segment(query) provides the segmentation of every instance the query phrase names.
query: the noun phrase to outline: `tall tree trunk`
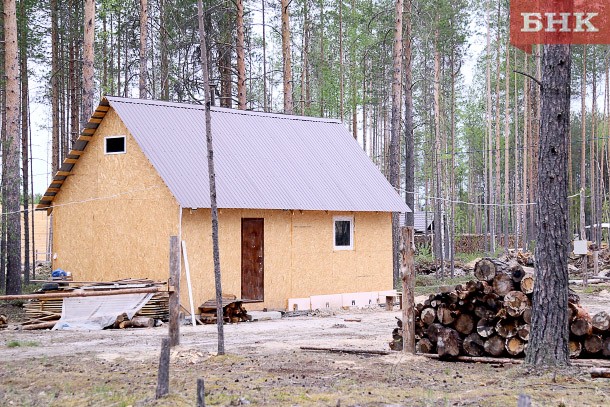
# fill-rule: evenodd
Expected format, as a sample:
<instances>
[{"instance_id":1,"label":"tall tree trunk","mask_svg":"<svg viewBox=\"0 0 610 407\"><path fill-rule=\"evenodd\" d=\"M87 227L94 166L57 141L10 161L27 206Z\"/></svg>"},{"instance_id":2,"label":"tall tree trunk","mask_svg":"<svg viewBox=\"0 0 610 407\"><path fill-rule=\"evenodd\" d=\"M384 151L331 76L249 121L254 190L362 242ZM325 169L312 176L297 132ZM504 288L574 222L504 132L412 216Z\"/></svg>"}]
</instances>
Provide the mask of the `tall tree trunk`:
<instances>
[{"instance_id":1,"label":"tall tree trunk","mask_svg":"<svg viewBox=\"0 0 610 407\"><path fill-rule=\"evenodd\" d=\"M401 70L402 62L402 24L403 0L396 0L395 7L395 18L393 52L393 66L391 128L389 162L389 181L398 193L400 189L400 179L399 175L400 167L400 134L401 112L401 80L402 74ZM395 288L400 282L399 273L400 269L399 246L400 233L399 226L399 213L394 212L392 215L392 236L393 258L393 279Z\"/></svg>"},{"instance_id":2,"label":"tall tree trunk","mask_svg":"<svg viewBox=\"0 0 610 407\"><path fill-rule=\"evenodd\" d=\"M308 82L307 78L308 72L308 68L309 60L308 62L309 39L309 9L308 0L305 0L303 4L303 12L304 16L302 36L302 44L301 67L300 90L300 114L305 116L305 112L307 96L306 97Z\"/></svg>"},{"instance_id":3,"label":"tall tree trunk","mask_svg":"<svg viewBox=\"0 0 610 407\"><path fill-rule=\"evenodd\" d=\"M452 45L451 54L451 87L450 114L451 146L450 186L450 198L449 233L448 243L450 262L450 277L454 279L455 267L455 203L456 199L455 194L455 168L456 164L455 157L455 140L456 136L455 113L455 86L456 88L455 79L459 72L455 70L455 50Z\"/></svg>"},{"instance_id":4,"label":"tall tree trunk","mask_svg":"<svg viewBox=\"0 0 610 407\"><path fill-rule=\"evenodd\" d=\"M238 103L238 109L245 110L246 108L246 76L245 61L244 38L244 9L243 0L236 0L237 10L236 29L237 33L236 40L237 70L237 81Z\"/></svg>"},{"instance_id":5,"label":"tall tree trunk","mask_svg":"<svg viewBox=\"0 0 610 407\"><path fill-rule=\"evenodd\" d=\"M509 195L509 160L510 138L510 45L507 40L506 46L505 67L505 90L504 135L504 195L502 202L504 203L503 214L504 243L505 253L508 254L509 248L509 217L510 211L509 206L510 202Z\"/></svg>"},{"instance_id":6,"label":"tall tree trunk","mask_svg":"<svg viewBox=\"0 0 610 407\"><path fill-rule=\"evenodd\" d=\"M344 69L343 46L343 18L342 14L343 8L343 0L338 0L339 14L339 85L340 89L339 100L340 119L343 123L344 117Z\"/></svg>"},{"instance_id":7,"label":"tall tree trunk","mask_svg":"<svg viewBox=\"0 0 610 407\"><path fill-rule=\"evenodd\" d=\"M292 82L291 53L291 48L289 14L289 8L290 0L282 0L281 3L282 10L281 11L281 19L282 25L281 29L282 39L283 74L283 87L284 113L289 114L293 113Z\"/></svg>"},{"instance_id":8,"label":"tall tree trunk","mask_svg":"<svg viewBox=\"0 0 610 407\"><path fill-rule=\"evenodd\" d=\"M168 44L167 21L167 9L166 0L159 0L159 33L160 63L160 100L169 100L169 71L168 50L169 44Z\"/></svg>"},{"instance_id":9,"label":"tall tree trunk","mask_svg":"<svg viewBox=\"0 0 610 407\"><path fill-rule=\"evenodd\" d=\"M587 66L586 62L587 52L587 46L583 44L583 60L581 86L581 155L580 178L580 236L581 240L587 240L585 227L586 223L585 220L585 208L586 174L586 76Z\"/></svg>"},{"instance_id":10,"label":"tall tree trunk","mask_svg":"<svg viewBox=\"0 0 610 407\"><path fill-rule=\"evenodd\" d=\"M266 35L265 12L265 4L266 0L261 0L262 6L262 42L263 62L262 60L263 66L263 108L264 112L269 112L268 101L267 79L266 46Z\"/></svg>"},{"instance_id":11,"label":"tall tree trunk","mask_svg":"<svg viewBox=\"0 0 610 407\"><path fill-rule=\"evenodd\" d=\"M496 43L496 68L495 93L496 97L495 116L495 178L494 183L495 185L492 210L493 210L493 237L499 234L498 229L499 224L498 219L501 213L498 209L498 205L501 201L500 196L501 176L500 167L500 75L501 71L500 56L501 47L500 34L500 30L497 28ZM501 15L500 8L500 2L498 2L498 28L500 25L500 19Z\"/></svg>"},{"instance_id":12,"label":"tall tree trunk","mask_svg":"<svg viewBox=\"0 0 610 407\"><path fill-rule=\"evenodd\" d=\"M536 238L536 278L533 296L533 306L531 330L526 359L528 364L557 366L569 364L568 342L569 338L568 321L568 259L569 245L567 183L567 146L569 141L570 99L570 45L545 45L542 63L542 104L541 127L538 169L538 194Z\"/></svg>"},{"instance_id":13,"label":"tall tree trunk","mask_svg":"<svg viewBox=\"0 0 610 407\"><path fill-rule=\"evenodd\" d=\"M20 294L22 289L21 270L21 231L20 200L20 147L20 137L19 133L20 127L19 107L20 103L18 46L17 41L17 21L15 0L4 0L5 67L6 83L6 103L5 107L6 123L6 141L4 145L6 149L6 165L5 169L6 201L3 206L3 210L7 213L7 263L6 294Z\"/></svg>"},{"instance_id":14,"label":"tall tree trunk","mask_svg":"<svg viewBox=\"0 0 610 407\"><path fill-rule=\"evenodd\" d=\"M50 6L51 10L51 97L52 133L52 141L51 166L52 176L56 173L59 167L59 156L60 142L59 103L60 95L59 82L60 72L59 63L59 40L58 17L57 0L51 0Z\"/></svg>"},{"instance_id":15,"label":"tall tree trunk","mask_svg":"<svg viewBox=\"0 0 610 407\"><path fill-rule=\"evenodd\" d=\"M493 175L493 154L492 111L491 76L491 32L490 13L491 1L488 0L486 8L486 43L486 53L487 57L486 66L487 99L486 106L487 138L488 146L486 151L488 160L487 188L488 200L488 228L490 235L490 242L489 251L492 256L495 252L496 248L495 235L495 217Z\"/></svg>"},{"instance_id":16,"label":"tall tree trunk","mask_svg":"<svg viewBox=\"0 0 610 407\"><path fill-rule=\"evenodd\" d=\"M520 219L522 211L521 209L519 197L520 188L519 165L520 157L519 126L519 122L518 118L519 114L518 103L518 82L515 78L513 89L514 94L513 97L513 104L514 140L514 187L513 200L515 204L514 208L513 217L515 246L515 250L519 249L520 235ZM513 53L514 69L517 70L517 52Z\"/></svg>"},{"instance_id":17,"label":"tall tree trunk","mask_svg":"<svg viewBox=\"0 0 610 407\"><path fill-rule=\"evenodd\" d=\"M218 213L216 199L216 194L212 132L210 106L211 106L209 73L208 69L206 33L204 24L202 0L197 0L199 33L200 39L200 47L204 89L206 138L210 196L211 206L211 215L214 271L217 313L218 349L218 355L224 355L225 351L224 340L221 274L219 254L218 225Z\"/></svg>"},{"instance_id":18,"label":"tall tree trunk","mask_svg":"<svg viewBox=\"0 0 610 407\"><path fill-rule=\"evenodd\" d=\"M94 47L95 25L95 0L84 0L84 32L83 55L83 66L82 70L83 80L83 96L81 122L81 128L90 119L93 113L94 97Z\"/></svg>"},{"instance_id":19,"label":"tall tree trunk","mask_svg":"<svg viewBox=\"0 0 610 407\"><path fill-rule=\"evenodd\" d=\"M140 0L140 43L139 56L140 60L139 77L139 99L147 99L147 94L148 70L148 61L147 45L148 39L148 0Z\"/></svg>"},{"instance_id":20,"label":"tall tree trunk","mask_svg":"<svg viewBox=\"0 0 610 407\"><path fill-rule=\"evenodd\" d=\"M404 47L405 69L404 77L405 81L405 175L406 203L411 210L406 216L406 226L413 227L414 223L415 199L414 200L415 182L414 134L413 111L413 94L412 55L411 39L412 31L412 0L407 0L405 16L405 30Z\"/></svg>"},{"instance_id":21,"label":"tall tree trunk","mask_svg":"<svg viewBox=\"0 0 610 407\"><path fill-rule=\"evenodd\" d=\"M522 146L523 151L521 163L522 169L521 195L522 203L521 213L522 239L525 251L527 249L528 240L527 242L528 230L527 224L528 200L528 159L530 148L529 134L530 124L529 114L530 104L530 95L528 83L528 80L524 80L524 101L523 105L524 113L524 124ZM527 72L528 66L528 55L524 54L524 71Z\"/></svg>"},{"instance_id":22,"label":"tall tree trunk","mask_svg":"<svg viewBox=\"0 0 610 407\"><path fill-rule=\"evenodd\" d=\"M19 3L20 14L19 47L20 68L21 78L21 142L22 160L21 164L22 168L23 208L23 227L24 251L23 255L24 261L24 284L28 285L30 281L30 251L29 208L29 151L28 147L29 117L29 94L28 71L27 55L28 35L28 16L26 15L25 2L22 0Z\"/></svg>"},{"instance_id":23,"label":"tall tree trunk","mask_svg":"<svg viewBox=\"0 0 610 407\"><path fill-rule=\"evenodd\" d=\"M444 257L443 238L444 220L441 181L441 175L442 171L441 158L442 154L441 139L440 108L440 60L441 58L438 46L439 33L437 28L435 31L434 52L434 111L435 161L436 165L435 172L435 181L436 195L434 225L434 238L436 250L436 257L440 262L440 277L444 279Z\"/></svg>"}]
</instances>

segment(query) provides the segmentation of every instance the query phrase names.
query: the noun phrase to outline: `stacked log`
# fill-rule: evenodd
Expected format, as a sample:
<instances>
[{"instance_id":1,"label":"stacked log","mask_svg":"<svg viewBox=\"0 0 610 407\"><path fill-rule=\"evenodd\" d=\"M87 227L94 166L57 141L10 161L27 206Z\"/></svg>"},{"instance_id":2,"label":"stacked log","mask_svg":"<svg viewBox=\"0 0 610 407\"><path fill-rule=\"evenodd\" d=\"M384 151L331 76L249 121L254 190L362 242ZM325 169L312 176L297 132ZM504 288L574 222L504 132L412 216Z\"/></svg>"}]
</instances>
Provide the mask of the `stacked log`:
<instances>
[{"instance_id":1,"label":"stacked log","mask_svg":"<svg viewBox=\"0 0 610 407\"><path fill-rule=\"evenodd\" d=\"M0 329L2 329L6 328L8 324L8 320L7 316L3 315L0 314Z\"/></svg>"},{"instance_id":2,"label":"stacked log","mask_svg":"<svg viewBox=\"0 0 610 407\"><path fill-rule=\"evenodd\" d=\"M485 258L478 261L475 266L474 274L477 279L452 287L442 287L438 293L430 295L424 303L415 305L415 320L416 350L421 353L436 353L442 358L451 358L461 355L479 357L483 356L504 357L523 357L526 350L529 338L532 310L531 306L534 278L533 269L523 266L516 261L505 262L497 259ZM610 357L610 315L604 312L599 313L591 317L579 303L577 294L569 293L570 357ZM398 327L394 329L390 348L394 350L402 350L402 323L398 320Z\"/></svg>"},{"instance_id":3,"label":"stacked log","mask_svg":"<svg viewBox=\"0 0 610 407\"><path fill-rule=\"evenodd\" d=\"M247 312L243 305L243 302L232 295L223 295L222 301L223 311L223 321L226 323L237 323L251 320L251 316L247 314ZM216 311L216 299L212 299L207 301L199 307L200 315L200 321L205 324L215 324L217 320Z\"/></svg>"},{"instance_id":4,"label":"stacked log","mask_svg":"<svg viewBox=\"0 0 610 407\"><path fill-rule=\"evenodd\" d=\"M115 329L138 328L150 328L154 327L155 323L154 319L149 317L139 316L134 315L134 316L131 320L126 313L122 313L124 314L119 315L114 323L111 327Z\"/></svg>"}]
</instances>

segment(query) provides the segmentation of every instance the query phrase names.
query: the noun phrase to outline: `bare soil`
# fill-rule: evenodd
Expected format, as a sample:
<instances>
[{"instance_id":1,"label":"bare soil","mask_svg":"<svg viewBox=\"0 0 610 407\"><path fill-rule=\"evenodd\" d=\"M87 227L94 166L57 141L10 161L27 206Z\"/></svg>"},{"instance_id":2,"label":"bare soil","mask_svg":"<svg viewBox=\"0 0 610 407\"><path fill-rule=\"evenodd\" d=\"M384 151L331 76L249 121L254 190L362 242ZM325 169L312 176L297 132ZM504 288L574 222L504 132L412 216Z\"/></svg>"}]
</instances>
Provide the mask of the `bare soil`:
<instances>
[{"instance_id":1,"label":"bare soil","mask_svg":"<svg viewBox=\"0 0 610 407\"><path fill-rule=\"evenodd\" d=\"M0 406L193 406L196 400L196 379L205 379L207 405L330 406L516 406L519 394L531 396L533 406L610 406L610 387L607 379L590 379L589 369L573 367L556 371L537 371L518 365L494 365L435 361L419 356L410 356L397 352L384 356L373 356L304 351L301 346L335 347L359 349L387 350L399 311L388 312L378 309L318 313L314 315L238 324L225 326L227 356L217 356L216 326L182 326L181 345L172 351L170 374L170 396L159 400L154 399L161 339L167 335L167 327L83 332L0 330ZM586 306L609 310L610 294L604 292L581 296Z\"/></svg>"}]
</instances>

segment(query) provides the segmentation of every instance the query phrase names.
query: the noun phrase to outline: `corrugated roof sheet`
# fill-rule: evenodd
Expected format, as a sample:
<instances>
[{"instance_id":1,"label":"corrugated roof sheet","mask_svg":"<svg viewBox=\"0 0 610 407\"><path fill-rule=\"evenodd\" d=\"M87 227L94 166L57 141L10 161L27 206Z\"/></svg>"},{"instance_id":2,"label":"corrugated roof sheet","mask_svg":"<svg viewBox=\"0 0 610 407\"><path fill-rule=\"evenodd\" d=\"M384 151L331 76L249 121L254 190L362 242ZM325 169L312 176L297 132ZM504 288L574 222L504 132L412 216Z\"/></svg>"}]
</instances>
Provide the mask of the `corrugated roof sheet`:
<instances>
[{"instance_id":1,"label":"corrugated roof sheet","mask_svg":"<svg viewBox=\"0 0 610 407\"><path fill-rule=\"evenodd\" d=\"M286 209L349 211L376 211L399 212L410 211L407 206L341 123L336 120L245 111L213 107L211 112L218 208ZM114 108L181 206L187 208L210 208L205 133L205 106L169 102L111 97L107 97L110 106Z\"/></svg>"},{"instance_id":2,"label":"corrugated roof sheet","mask_svg":"<svg viewBox=\"0 0 610 407\"><path fill-rule=\"evenodd\" d=\"M434 220L434 212L416 211L414 213L414 231L417 233L425 233L426 229L431 230L431 227ZM406 220L405 213L400 213L399 218L399 225L402 227L406 225Z\"/></svg>"}]
</instances>

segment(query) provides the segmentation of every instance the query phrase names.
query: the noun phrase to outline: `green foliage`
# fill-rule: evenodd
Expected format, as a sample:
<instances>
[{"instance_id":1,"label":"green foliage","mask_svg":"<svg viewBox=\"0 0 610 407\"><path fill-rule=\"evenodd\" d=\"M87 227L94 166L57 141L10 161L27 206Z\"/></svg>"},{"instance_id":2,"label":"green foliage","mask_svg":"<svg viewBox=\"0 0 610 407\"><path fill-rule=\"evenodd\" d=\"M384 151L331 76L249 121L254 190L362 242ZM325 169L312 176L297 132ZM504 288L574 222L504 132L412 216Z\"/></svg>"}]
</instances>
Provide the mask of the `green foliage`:
<instances>
[{"instance_id":1,"label":"green foliage","mask_svg":"<svg viewBox=\"0 0 610 407\"><path fill-rule=\"evenodd\" d=\"M9 348L22 347L35 347L39 346L39 343L34 341L26 341L22 342L17 340L10 340L6 342L6 346Z\"/></svg>"}]
</instances>

